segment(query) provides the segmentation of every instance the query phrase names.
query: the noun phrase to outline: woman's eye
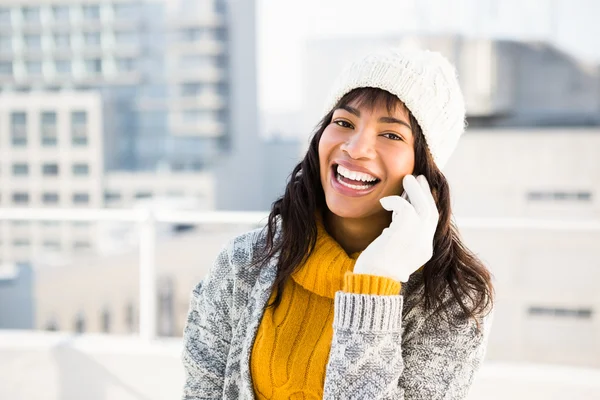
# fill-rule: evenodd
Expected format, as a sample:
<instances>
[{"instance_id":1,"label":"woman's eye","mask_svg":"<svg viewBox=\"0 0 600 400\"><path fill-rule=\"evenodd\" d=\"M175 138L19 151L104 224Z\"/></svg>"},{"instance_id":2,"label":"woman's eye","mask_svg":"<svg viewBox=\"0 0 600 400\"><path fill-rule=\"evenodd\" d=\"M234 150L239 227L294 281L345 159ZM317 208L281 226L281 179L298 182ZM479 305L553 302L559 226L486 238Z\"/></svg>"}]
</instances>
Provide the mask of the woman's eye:
<instances>
[{"instance_id":1,"label":"woman's eye","mask_svg":"<svg viewBox=\"0 0 600 400\"><path fill-rule=\"evenodd\" d=\"M394 133L386 133L382 135L388 139L395 140L402 140L404 139L400 136Z\"/></svg>"},{"instance_id":2,"label":"woman's eye","mask_svg":"<svg viewBox=\"0 0 600 400\"><path fill-rule=\"evenodd\" d=\"M351 128L352 126L349 122L342 120L337 120L333 122L342 127L347 128Z\"/></svg>"}]
</instances>

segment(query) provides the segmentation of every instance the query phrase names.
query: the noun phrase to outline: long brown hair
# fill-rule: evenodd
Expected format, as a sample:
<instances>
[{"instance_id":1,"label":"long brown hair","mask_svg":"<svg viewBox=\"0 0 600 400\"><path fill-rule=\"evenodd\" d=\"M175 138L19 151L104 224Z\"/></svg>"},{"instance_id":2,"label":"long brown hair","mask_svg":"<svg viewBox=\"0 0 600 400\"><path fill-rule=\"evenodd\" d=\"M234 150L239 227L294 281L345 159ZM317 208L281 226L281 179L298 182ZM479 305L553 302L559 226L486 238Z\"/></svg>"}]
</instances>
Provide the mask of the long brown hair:
<instances>
[{"instance_id":1,"label":"long brown hair","mask_svg":"<svg viewBox=\"0 0 600 400\"><path fill-rule=\"evenodd\" d=\"M396 96L378 88L358 88L346 94L330 112L321 120L311 141L304 159L294 168L286 187L284 195L273 203L266 227L267 231L264 252L260 262L265 262L270 258L278 255L277 275L272 287L277 295L269 307L277 307L281 301L283 287L294 270L302 265L314 248L317 238L316 211L323 210L326 205L324 193L320 178L320 169L318 149L320 139L325 129L331 122L334 110L353 102L373 108L378 104L385 104L390 113L401 103ZM414 175L424 175L430 184L440 215L434 238L433 256L424 266L420 283L424 288L420 301L424 301L426 308L436 313L446 310L450 306L445 295L448 288L462 311L462 318L473 318L477 321L490 310L493 302L493 289L490 273L480 260L463 245L452 217L449 185L445 177L433 161L420 126L409 109L410 122L414 138L415 162Z\"/></svg>"}]
</instances>

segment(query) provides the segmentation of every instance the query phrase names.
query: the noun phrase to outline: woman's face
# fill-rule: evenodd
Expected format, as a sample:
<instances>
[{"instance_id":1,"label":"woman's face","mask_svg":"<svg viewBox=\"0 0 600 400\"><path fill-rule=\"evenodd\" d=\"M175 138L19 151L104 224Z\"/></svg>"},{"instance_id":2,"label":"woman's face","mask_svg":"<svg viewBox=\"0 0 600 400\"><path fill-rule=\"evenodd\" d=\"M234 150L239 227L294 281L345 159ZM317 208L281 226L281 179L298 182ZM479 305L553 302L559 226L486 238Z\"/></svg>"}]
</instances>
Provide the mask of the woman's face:
<instances>
[{"instance_id":1,"label":"woman's face","mask_svg":"<svg viewBox=\"0 0 600 400\"><path fill-rule=\"evenodd\" d=\"M319 143L320 176L325 195L327 206L331 212L342 218L363 218L386 212L378 201L385 196L402 194L402 178L414 171L414 155L413 136L409 121L409 114L405 107L399 102L395 110L389 114L384 101L372 108L358 105L356 101L334 111L331 122L324 131Z\"/></svg>"}]
</instances>

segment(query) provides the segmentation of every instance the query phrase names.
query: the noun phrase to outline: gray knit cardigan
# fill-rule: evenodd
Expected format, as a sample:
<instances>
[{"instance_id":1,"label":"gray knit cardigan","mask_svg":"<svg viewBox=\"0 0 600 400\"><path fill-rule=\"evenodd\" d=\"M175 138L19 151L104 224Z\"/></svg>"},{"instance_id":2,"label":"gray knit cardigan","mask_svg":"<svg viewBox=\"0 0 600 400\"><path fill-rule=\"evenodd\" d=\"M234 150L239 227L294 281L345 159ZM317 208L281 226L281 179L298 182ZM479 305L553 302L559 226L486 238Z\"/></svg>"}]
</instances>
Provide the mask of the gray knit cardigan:
<instances>
[{"instance_id":1,"label":"gray knit cardigan","mask_svg":"<svg viewBox=\"0 0 600 400\"><path fill-rule=\"evenodd\" d=\"M387 399L406 400L465 399L475 373L483 359L491 320L489 316L482 320L480 331L472 320L455 327L430 314L417 299L423 285L415 285L419 273L415 273L407 283L403 284L399 295L386 296L355 294L338 291L335 296L333 334L324 387L324 399ZM237 237L222 249L209 273L193 290L184 336L183 360L186 376L182 399L255 399L250 369L250 357L254 341L276 274L276 260L272 259L264 268L250 267L256 259L260 242L264 240L265 234L259 229Z\"/></svg>"}]
</instances>

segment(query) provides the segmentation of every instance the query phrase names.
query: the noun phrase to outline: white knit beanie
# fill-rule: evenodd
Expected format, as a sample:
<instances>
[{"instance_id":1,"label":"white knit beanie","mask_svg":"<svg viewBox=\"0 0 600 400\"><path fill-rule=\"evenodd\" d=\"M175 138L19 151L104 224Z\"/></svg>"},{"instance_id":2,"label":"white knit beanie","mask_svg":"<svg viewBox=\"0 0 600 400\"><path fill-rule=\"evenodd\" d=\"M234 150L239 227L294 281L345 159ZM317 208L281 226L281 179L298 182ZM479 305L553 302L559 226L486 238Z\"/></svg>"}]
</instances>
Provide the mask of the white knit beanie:
<instances>
[{"instance_id":1,"label":"white knit beanie","mask_svg":"<svg viewBox=\"0 0 600 400\"><path fill-rule=\"evenodd\" d=\"M443 168L456 146L460 137L465 129L465 105L454 67L439 53L426 50L406 50L392 48L382 52L371 54L362 59L347 66L335 81L326 104L326 114L330 111L344 95L356 88L370 87L383 89L398 97L415 117L421 127L430 151L438 167Z\"/></svg>"}]
</instances>

